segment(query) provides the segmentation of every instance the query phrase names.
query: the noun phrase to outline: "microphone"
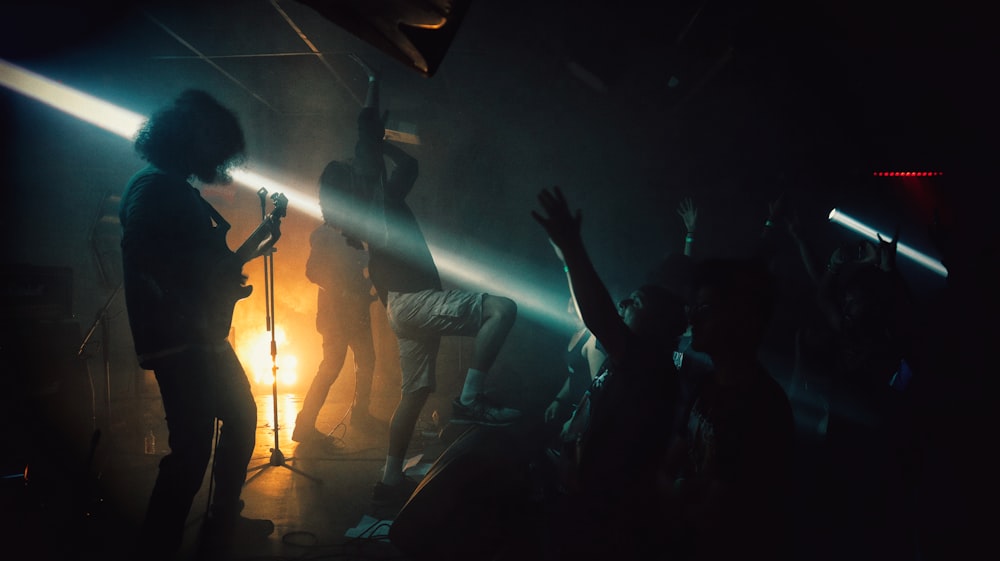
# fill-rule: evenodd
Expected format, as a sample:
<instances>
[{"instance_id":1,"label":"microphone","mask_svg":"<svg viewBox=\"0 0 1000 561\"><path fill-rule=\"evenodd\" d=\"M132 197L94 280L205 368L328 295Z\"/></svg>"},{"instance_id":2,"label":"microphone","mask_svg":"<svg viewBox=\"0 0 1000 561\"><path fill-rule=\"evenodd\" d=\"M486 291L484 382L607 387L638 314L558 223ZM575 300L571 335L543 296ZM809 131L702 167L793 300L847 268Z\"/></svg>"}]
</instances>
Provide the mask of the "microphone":
<instances>
[{"instance_id":1,"label":"microphone","mask_svg":"<svg viewBox=\"0 0 1000 561\"><path fill-rule=\"evenodd\" d=\"M261 206L262 216L266 215L266 202L267 192L266 188L261 187L257 192L258 198L259 196Z\"/></svg>"}]
</instances>

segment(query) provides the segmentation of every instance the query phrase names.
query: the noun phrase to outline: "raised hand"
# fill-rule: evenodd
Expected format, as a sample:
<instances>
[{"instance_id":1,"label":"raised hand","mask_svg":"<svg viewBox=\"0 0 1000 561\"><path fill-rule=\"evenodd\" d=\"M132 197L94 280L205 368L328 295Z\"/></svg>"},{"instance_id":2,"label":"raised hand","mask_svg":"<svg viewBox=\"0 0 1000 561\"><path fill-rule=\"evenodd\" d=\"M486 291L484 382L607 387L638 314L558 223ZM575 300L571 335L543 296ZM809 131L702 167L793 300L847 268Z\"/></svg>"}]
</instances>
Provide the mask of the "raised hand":
<instances>
[{"instance_id":1,"label":"raised hand","mask_svg":"<svg viewBox=\"0 0 1000 561\"><path fill-rule=\"evenodd\" d=\"M677 214L682 218L687 232L692 233L695 231L697 219L697 209L690 197L683 200L677 209Z\"/></svg>"},{"instance_id":2,"label":"raised hand","mask_svg":"<svg viewBox=\"0 0 1000 561\"><path fill-rule=\"evenodd\" d=\"M580 243L580 227L582 220L582 214L579 209L572 215L565 197L557 185L552 190L544 189L538 195L538 201L542 208L544 214L531 210L532 217L546 230L550 240L555 247L564 252L571 245Z\"/></svg>"},{"instance_id":3,"label":"raised hand","mask_svg":"<svg viewBox=\"0 0 1000 561\"><path fill-rule=\"evenodd\" d=\"M881 234L877 233L879 244L877 250L877 265L883 271L888 272L892 271L895 267L898 242L900 228L897 223L892 240L888 241L882 238Z\"/></svg>"}]
</instances>

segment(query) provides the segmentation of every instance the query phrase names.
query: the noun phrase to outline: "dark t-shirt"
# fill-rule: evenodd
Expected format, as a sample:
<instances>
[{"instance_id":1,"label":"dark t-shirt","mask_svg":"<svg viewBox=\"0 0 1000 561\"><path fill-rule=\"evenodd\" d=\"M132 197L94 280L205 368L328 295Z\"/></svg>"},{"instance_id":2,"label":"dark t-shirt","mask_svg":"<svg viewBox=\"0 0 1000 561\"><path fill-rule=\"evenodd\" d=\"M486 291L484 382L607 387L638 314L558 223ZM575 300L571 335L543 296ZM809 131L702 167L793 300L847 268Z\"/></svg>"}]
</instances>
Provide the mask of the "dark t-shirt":
<instances>
[{"instance_id":1,"label":"dark t-shirt","mask_svg":"<svg viewBox=\"0 0 1000 561\"><path fill-rule=\"evenodd\" d=\"M366 251L348 245L346 238L339 232L323 224L313 231L310 237L310 253L306 265L306 277L318 287L316 326L320 333L336 332L341 327L351 329L361 326L367 327L370 317L369 306L372 299L370 291L371 283L365 275L367 256Z\"/></svg>"},{"instance_id":2,"label":"dark t-shirt","mask_svg":"<svg viewBox=\"0 0 1000 561\"><path fill-rule=\"evenodd\" d=\"M722 551L752 546L757 553L776 554L787 539L784 533L788 519L787 507L794 432L794 421L790 403L783 389L768 373L760 369L749 383L738 385L721 385L711 376L702 383L688 419L686 434L689 455L684 483L695 492L688 496L690 509L698 510L709 505L708 527L698 527L698 548ZM710 491L710 483L716 486Z\"/></svg>"},{"instance_id":3,"label":"dark t-shirt","mask_svg":"<svg viewBox=\"0 0 1000 561\"><path fill-rule=\"evenodd\" d=\"M357 119L359 136L355 146L355 158L353 164L358 177L366 183L365 190L369 198L368 209L369 226L364 237L368 243L370 279L384 305L389 291L409 293L430 289L441 290L442 286L439 274L418 221L405 200L418 177L418 165L415 159L399 150L393 150L391 155L394 165L391 174L386 174L384 153L389 149L381 138L372 138L369 131L380 128L371 124L380 118L374 108L365 107Z\"/></svg>"},{"instance_id":4,"label":"dark t-shirt","mask_svg":"<svg viewBox=\"0 0 1000 561\"><path fill-rule=\"evenodd\" d=\"M169 175L152 166L148 166L131 177L123 194L119 214L122 230L123 284L130 326L140 363L146 365L146 358L166 350L189 344L222 342L228 334L234 300L228 300L227 288L236 288L242 283L241 270L238 263L222 267L235 258L225 242L229 224L215 225L210 208L199 192L183 178Z\"/></svg>"},{"instance_id":5,"label":"dark t-shirt","mask_svg":"<svg viewBox=\"0 0 1000 561\"><path fill-rule=\"evenodd\" d=\"M581 493L607 500L624 498L624 494L645 486L649 491L659 457L673 429L673 406L679 393L676 370L668 355L650 345L645 345L632 335L628 340L628 349L623 360L608 358L584 395L563 436L575 439L578 486Z\"/></svg>"},{"instance_id":6,"label":"dark t-shirt","mask_svg":"<svg viewBox=\"0 0 1000 561\"><path fill-rule=\"evenodd\" d=\"M660 532L658 517L657 469L673 430L673 407L677 397L677 376L670 355L658 345L644 345L633 335L628 338L622 361L608 358L580 401L562 435L564 444L561 453L563 484L567 492L562 497L562 515L555 525L563 525L564 558L612 558L616 555L626 558L635 558L649 549L648 544Z\"/></svg>"}]
</instances>

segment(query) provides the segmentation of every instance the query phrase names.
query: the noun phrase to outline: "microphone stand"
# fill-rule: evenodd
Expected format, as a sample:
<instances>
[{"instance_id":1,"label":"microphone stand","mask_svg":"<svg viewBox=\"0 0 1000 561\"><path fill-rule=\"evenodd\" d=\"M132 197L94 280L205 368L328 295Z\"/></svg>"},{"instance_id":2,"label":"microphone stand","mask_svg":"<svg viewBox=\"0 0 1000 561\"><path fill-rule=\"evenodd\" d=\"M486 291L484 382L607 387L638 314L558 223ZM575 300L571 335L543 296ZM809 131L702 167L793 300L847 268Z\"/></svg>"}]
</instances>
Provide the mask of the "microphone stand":
<instances>
[{"instance_id":1,"label":"microphone stand","mask_svg":"<svg viewBox=\"0 0 1000 561\"><path fill-rule=\"evenodd\" d=\"M270 247L263 256L264 262L264 273L266 328L271 333L270 348L270 353L272 361L272 405L274 432L274 445L271 451L269 462L250 468L248 472L257 472L246 481L246 484L262 474L265 469L276 466L286 468L307 478L318 484L322 483L321 479L306 473L288 464L287 461L295 458L286 458L279 447L279 425L278 406L277 373L278 368L276 360L277 352L274 324L274 274L273 255L276 248ZM266 219L266 204L267 190L263 187L257 191L261 204L262 220Z\"/></svg>"},{"instance_id":2,"label":"microphone stand","mask_svg":"<svg viewBox=\"0 0 1000 561\"><path fill-rule=\"evenodd\" d=\"M96 315L95 319L83 339L77 351L77 356L83 358L87 347L99 326L102 331L102 339L101 346L105 380L105 410L107 427L112 427L111 404L110 365L110 327L107 316L108 310L122 289L123 284L119 283L103 306ZM94 432L98 430L96 406L96 394L92 377L91 379L92 420Z\"/></svg>"}]
</instances>

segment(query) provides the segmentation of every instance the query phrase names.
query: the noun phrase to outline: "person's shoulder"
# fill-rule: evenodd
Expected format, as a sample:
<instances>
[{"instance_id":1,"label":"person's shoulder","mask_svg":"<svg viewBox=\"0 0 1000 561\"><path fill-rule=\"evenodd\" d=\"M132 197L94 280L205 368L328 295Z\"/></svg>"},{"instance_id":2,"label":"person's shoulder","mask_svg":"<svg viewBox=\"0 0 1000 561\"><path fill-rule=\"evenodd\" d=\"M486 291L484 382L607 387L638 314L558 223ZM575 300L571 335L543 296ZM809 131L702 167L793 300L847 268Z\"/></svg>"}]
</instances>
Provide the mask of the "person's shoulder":
<instances>
[{"instance_id":1,"label":"person's shoulder","mask_svg":"<svg viewBox=\"0 0 1000 561\"><path fill-rule=\"evenodd\" d=\"M130 178L128 182L129 186L145 186L153 184L163 184L168 183L168 176L163 172L151 164L149 164L135 172Z\"/></svg>"},{"instance_id":2,"label":"person's shoulder","mask_svg":"<svg viewBox=\"0 0 1000 561\"><path fill-rule=\"evenodd\" d=\"M149 164L131 176L126 186L124 198L134 201L139 199L148 200L167 198L180 195L184 190L194 188L185 180L168 174Z\"/></svg>"}]
</instances>

